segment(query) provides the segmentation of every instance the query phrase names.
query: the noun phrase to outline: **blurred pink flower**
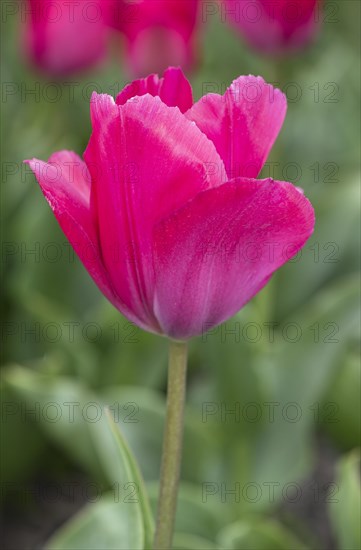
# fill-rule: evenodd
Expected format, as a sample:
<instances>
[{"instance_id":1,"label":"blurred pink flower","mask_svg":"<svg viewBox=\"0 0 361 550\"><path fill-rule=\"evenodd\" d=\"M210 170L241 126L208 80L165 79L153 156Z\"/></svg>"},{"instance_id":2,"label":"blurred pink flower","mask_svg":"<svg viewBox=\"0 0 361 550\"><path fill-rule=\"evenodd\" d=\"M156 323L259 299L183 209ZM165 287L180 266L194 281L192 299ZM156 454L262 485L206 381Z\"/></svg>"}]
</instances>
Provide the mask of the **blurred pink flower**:
<instances>
[{"instance_id":1,"label":"blurred pink flower","mask_svg":"<svg viewBox=\"0 0 361 550\"><path fill-rule=\"evenodd\" d=\"M73 2L68 0L28 0L28 21L26 35L26 48L36 65L48 73L61 76L90 67L104 56L111 27L122 32L125 38L125 52L124 63L130 73L139 76L155 71L161 72L170 64L179 64L186 68L193 64L195 52L195 30L200 0L98 0Z\"/></svg>"},{"instance_id":2,"label":"blurred pink flower","mask_svg":"<svg viewBox=\"0 0 361 550\"><path fill-rule=\"evenodd\" d=\"M28 0L28 13L32 19L27 27L26 44L28 51L35 64L48 73L56 75L63 75L89 67L101 59L106 51L106 40L108 31L105 22L107 18L106 14L109 4L108 0L94 0L90 2L70 2L66 0Z\"/></svg>"},{"instance_id":3,"label":"blurred pink flower","mask_svg":"<svg viewBox=\"0 0 361 550\"><path fill-rule=\"evenodd\" d=\"M179 65L185 68L189 67L193 64L195 52L195 33L198 16L198 10L201 0L145 0L129 1L123 0L119 2L115 1L115 10L113 14L113 24L126 35L126 54L124 59L130 73L137 76L144 76L152 72L162 72L170 65Z\"/></svg>"},{"instance_id":4,"label":"blurred pink flower","mask_svg":"<svg viewBox=\"0 0 361 550\"><path fill-rule=\"evenodd\" d=\"M264 51L271 53L279 53L303 47L313 38L318 27L318 20L320 0L254 0L250 3L243 0L223 0L227 20L236 26L252 45Z\"/></svg>"},{"instance_id":5,"label":"blurred pink flower","mask_svg":"<svg viewBox=\"0 0 361 550\"><path fill-rule=\"evenodd\" d=\"M35 159L28 161L62 229L95 282L108 299L129 319L146 330L179 339L188 339L226 320L246 304L268 281L273 273L302 247L313 231L314 217L312 206L299 189L286 182L256 179L281 128L286 112L286 98L280 91L267 84L260 77L242 76L234 81L224 95L208 94L193 104L191 88L180 69L169 68L160 80L155 74L128 85L114 101L110 95L94 93L91 103L92 134L83 161L73 152L63 151L53 154L47 163Z\"/></svg>"}]
</instances>

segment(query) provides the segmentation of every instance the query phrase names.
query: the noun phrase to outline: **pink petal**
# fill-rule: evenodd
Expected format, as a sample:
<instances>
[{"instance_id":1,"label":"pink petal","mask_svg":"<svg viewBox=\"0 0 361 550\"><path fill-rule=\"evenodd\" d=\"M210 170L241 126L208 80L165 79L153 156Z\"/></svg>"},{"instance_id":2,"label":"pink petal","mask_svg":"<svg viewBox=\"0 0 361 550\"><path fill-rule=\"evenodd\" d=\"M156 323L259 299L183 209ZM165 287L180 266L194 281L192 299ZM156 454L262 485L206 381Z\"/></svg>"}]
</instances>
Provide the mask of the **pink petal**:
<instances>
[{"instance_id":1,"label":"pink petal","mask_svg":"<svg viewBox=\"0 0 361 550\"><path fill-rule=\"evenodd\" d=\"M189 68L193 65L193 46L191 42L186 41L182 35L176 29L160 26L150 27L142 29L133 39L128 40L126 51L125 60L128 73L135 76L141 76L146 75L152 72L162 73L168 66L177 65Z\"/></svg>"},{"instance_id":2,"label":"pink petal","mask_svg":"<svg viewBox=\"0 0 361 550\"><path fill-rule=\"evenodd\" d=\"M108 2L103 0L94 0L86 6L79 3L64 2L64 0L29 0L29 11L26 17L29 22L27 29L26 46L36 63L44 70L55 75L65 75L86 68L101 59L106 52L106 41L108 32L105 21Z\"/></svg>"},{"instance_id":3,"label":"pink petal","mask_svg":"<svg viewBox=\"0 0 361 550\"><path fill-rule=\"evenodd\" d=\"M301 248L312 233L314 224L314 214L310 202L290 183L270 180L255 180L242 178L199 194L195 199L157 225L154 235L154 253L155 276L154 310L163 332L176 339L185 339L197 335L226 320L238 311L266 284L273 272L288 260Z\"/></svg>"},{"instance_id":4,"label":"pink petal","mask_svg":"<svg viewBox=\"0 0 361 550\"><path fill-rule=\"evenodd\" d=\"M228 21L234 25L247 39L251 44L259 49L268 53L278 53L299 48L306 45L318 29L318 20L322 20L317 11L318 0L253 0L253 15L251 14L252 6L247 15L247 10L241 10L239 0L226 0L226 8L229 16Z\"/></svg>"},{"instance_id":5,"label":"pink petal","mask_svg":"<svg viewBox=\"0 0 361 550\"><path fill-rule=\"evenodd\" d=\"M159 79L158 75L153 74L143 79L137 80L126 86L116 98L117 105L123 105L131 98L135 96L141 96L148 94L155 96L159 96L163 103L169 106L177 106L180 110L183 113L192 107L193 103L192 90L191 86L180 68L170 67L165 71L163 78Z\"/></svg>"},{"instance_id":6,"label":"pink petal","mask_svg":"<svg viewBox=\"0 0 361 550\"><path fill-rule=\"evenodd\" d=\"M90 191L90 175L86 165L79 156L70 151L62 151L52 155L47 163L36 159L27 161L38 181L42 191L64 233L87 270L97 285L103 293L113 304L118 309L131 320L139 324L139 320L126 307L115 293L110 282L102 261L94 222L90 213L89 205Z\"/></svg>"},{"instance_id":7,"label":"pink petal","mask_svg":"<svg viewBox=\"0 0 361 550\"><path fill-rule=\"evenodd\" d=\"M182 115L178 108L166 106L160 99L149 94L131 99L121 106L116 105L110 96L94 94L91 105L93 133L84 157L91 173L94 186L100 240L105 264L118 295L135 314L149 325L157 326L152 307L153 299L152 228L155 223L183 205L201 191L214 187L222 183L220 175L224 173L223 165L213 145L200 131L197 126Z\"/></svg>"},{"instance_id":8,"label":"pink petal","mask_svg":"<svg viewBox=\"0 0 361 550\"><path fill-rule=\"evenodd\" d=\"M197 0L140 0L136 2L127 3L132 13L128 13L127 23L119 26L123 31L126 37L126 61L132 74L143 76L153 72L161 73L170 65L192 66L194 59L194 37L198 13L201 2ZM122 15L127 17L123 10Z\"/></svg>"},{"instance_id":9,"label":"pink petal","mask_svg":"<svg viewBox=\"0 0 361 550\"><path fill-rule=\"evenodd\" d=\"M283 124L287 107L286 99L283 93L266 83L261 77L242 76L234 81L223 96L216 94L209 94L201 98L186 114L189 119L193 120L207 137L213 141L219 154L224 161L229 179L237 177L257 177L262 168Z\"/></svg>"}]
</instances>

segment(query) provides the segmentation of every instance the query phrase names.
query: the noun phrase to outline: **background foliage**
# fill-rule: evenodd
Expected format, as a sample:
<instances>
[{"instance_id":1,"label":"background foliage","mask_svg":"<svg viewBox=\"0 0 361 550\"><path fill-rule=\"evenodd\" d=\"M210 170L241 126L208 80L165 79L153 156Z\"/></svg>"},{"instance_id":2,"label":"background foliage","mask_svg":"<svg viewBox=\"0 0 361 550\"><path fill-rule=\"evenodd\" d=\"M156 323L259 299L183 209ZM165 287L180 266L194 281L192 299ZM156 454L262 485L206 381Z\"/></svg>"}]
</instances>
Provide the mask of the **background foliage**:
<instances>
[{"instance_id":1,"label":"background foliage","mask_svg":"<svg viewBox=\"0 0 361 550\"><path fill-rule=\"evenodd\" d=\"M330 3L337 7L336 21L324 21L316 43L296 56L283 60L266 58L248 48L238 35L215 16L203 30L203 45L198 68L191 76L196 99L207 91L222 91L238 74L259 74L271 82L278 82L290 97L286 122L266 170L275 169L274 178L291 180L304 189L316 209L317 229L300 256L282 268L267 287L232 320L191 344L185 443L176 542L179 548L287 549L292 548L359 548L358 516L359 504L358 454L360 422L358 343L359 195L359 3L348 0ZM73 99L65 80L50 83L27 64L21 51L19 21L12 16L3 27L2 107L2 217L3 221L2 270L4 278L2 340L2 501L8 526L7 548L33 548L42 543L80 506L99 507L87 524L107 538L72 541L73 547L118 548L137 547L138 542L119 535L119 506L127 526L136 521L132 506L123 503L130 490L117 468L113 443L107 439L103 406L108 404L137 459L154 506L157 490L165 399L167 342L130 326L101 295L69 247L29 170L20 163L28 157L48 158L52 152L64 148L83 153L90 133L88 96L94 88L114 94L127 82L118 58L75 79ZM66 530L55 547L66 548ZM68 403L78 403L72 420ZM69 483L75 492L69 496ZM120 490L120 499L112 498Z\"/></svg>"}]
</instances>

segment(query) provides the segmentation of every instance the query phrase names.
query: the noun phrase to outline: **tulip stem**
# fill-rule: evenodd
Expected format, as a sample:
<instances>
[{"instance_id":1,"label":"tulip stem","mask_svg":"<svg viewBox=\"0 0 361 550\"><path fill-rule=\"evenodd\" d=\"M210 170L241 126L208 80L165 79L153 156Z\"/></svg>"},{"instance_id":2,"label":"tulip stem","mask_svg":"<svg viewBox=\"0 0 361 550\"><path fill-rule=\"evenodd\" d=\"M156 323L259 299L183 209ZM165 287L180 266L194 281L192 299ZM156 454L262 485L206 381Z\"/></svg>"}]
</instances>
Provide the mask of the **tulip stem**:
<instances>
[{"instance_id":1,"label":"tulip stem","mask_svg":"<svg viewBox=\"0 0 361 550\"><path fill-rule=\"evenodd\" d=\"M184 407L186 388L187 350L187 342L170 341L169 350L168 382L167 397L166 418L163 445L157 518L154 545L154 550L168 550L172 549L172 543L175 520L181 463L184 419Z\"/></svg>"}]
</instances>

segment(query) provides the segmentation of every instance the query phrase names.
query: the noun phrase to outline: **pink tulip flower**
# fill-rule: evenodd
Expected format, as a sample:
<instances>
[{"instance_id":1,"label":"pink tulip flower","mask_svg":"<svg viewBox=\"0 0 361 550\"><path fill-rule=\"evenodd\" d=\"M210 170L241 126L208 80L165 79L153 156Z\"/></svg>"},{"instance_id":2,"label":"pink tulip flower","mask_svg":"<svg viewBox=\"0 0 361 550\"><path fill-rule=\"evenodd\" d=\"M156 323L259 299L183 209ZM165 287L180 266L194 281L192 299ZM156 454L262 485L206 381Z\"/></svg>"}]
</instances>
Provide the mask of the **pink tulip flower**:
<instances>
[{"instance_id":1,"label":"pink tulip flower","mask_svg":"<svg viewBox=\"0 0 361 550\"><path fill-rule=\"evenodd\" d=\"M182 340L198 335L232 316L266 285L273 273L302 247L313 231L314 215L312 207L301 191L290 183L268 179L256 179L281 128L286 112L286 98L280 91L267 84L260 77L244 76L237 78L223 95L209 94L193 104L191 88L180 69L169 68L161 79L153 75L128 85L115 100L110 95L94 93L91 103L92 134L83 161L73 152L63 151L53 154L47 163L36 159L28 161L62 229L95 282L108 299L130 320L146 330Z\"/></svg>"},{"instance_id":2,"label":"pink tulip flower","mask_svg":"<svg viewBox=\"0 0 361 550\"><path fill-rule=\"evenodd\" d=\"M250 3L243 0L223 0L224 15L247 39L254 46L268 53L281 53L303 47L313 38L318 26L318 11L321 0L255 0Z\"/></svg>"},{"instance_id":3,"label":"pink tulip flower","mask_svg":"<svg viewBox=\"0 0 361 550\"><path fill-rule=\"evenodd\" d=\"M139 0L135 2L116 1L112 13L113 25L124 33L126 38L126 53L124 60L130 73L137 76L144 76L152 72L162 72L170 65L179 65L186 68L191 67L194 61L195 43L195 30L198 17L198 10L201 0Z\"/></svg>"},{"instance_id":4,"label":"pink tulip flower","mask_svg":"<svg viewBox=\"0 0 361 550\"><path fill-rule=\"evenodd\" d=\"M108 0L94 0L90 2L70 2L66 0L28 0L28 6L27 17L31 18L27 28L26 43L27 49L35 64L48 73L55 75L65 75L89 67L101 59L106 51L106 40L108 31L105 22L107 18Z\"/></svg>"}]
</instances>

